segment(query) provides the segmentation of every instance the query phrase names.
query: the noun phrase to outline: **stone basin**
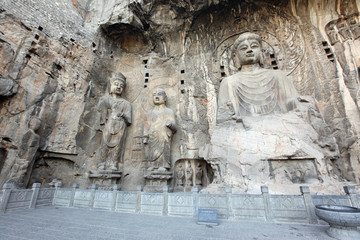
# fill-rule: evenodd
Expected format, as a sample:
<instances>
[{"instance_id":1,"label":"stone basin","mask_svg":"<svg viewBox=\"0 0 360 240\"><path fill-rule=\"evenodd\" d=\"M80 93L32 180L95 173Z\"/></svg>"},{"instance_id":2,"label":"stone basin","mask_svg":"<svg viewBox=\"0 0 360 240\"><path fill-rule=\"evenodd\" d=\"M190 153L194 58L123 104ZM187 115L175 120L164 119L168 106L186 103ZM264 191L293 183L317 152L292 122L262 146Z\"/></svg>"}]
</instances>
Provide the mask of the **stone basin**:
<instances>
[{"instance_id":1,"label":"stone basin","mask_svg":"<svg viewBox=\"0 0 360 240\"><path fill-rule=\"evenodd\" d=\"M351 240L360 239L360 233L357 228L360 226L360 209L358 208L346 206L336 205L328 205L316 205L315 212L318 217L328 223L330 227L327 231L328 235L337 239L344 240Z\"/></svg>"}]
</instances>

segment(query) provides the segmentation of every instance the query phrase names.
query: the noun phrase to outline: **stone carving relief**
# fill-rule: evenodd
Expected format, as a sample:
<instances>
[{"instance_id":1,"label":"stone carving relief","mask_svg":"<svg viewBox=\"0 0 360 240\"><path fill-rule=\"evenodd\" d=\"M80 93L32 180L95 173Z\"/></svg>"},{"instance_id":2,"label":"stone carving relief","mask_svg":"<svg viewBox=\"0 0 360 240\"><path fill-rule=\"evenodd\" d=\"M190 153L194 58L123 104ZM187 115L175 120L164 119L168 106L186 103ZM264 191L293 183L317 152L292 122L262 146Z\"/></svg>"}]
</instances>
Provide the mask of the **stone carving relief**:
<instances>
[{"instance_id":1,"label":"stone carving relief","mask_svg":"<svg viewBox=\"0 0 360 240\"><path fill-rule=\"evenodd\" d=\"M145 150L145 158L149 164L145 174L145 178L147 181L145 188L152 186L149 181L154 184L154 180L160 180L160 186L167 186L167 180L172 179L171 164L171 142L173 134L175 134L177 130L174 113L171 109L166 107L167 97L166 92L160 88L156 88L153 92L153 98L154 108L147 112L145 119L143 135L143 142Z\"/></svg>"},{"instance_id":2,"label":"stone carving relief","mask_svg":"<svg viewBox=\"0 0 360 240\"><path fill-rule=\"evenodd\" d=\"M330 40L330 43L333 45L339 41L344 42L347 40L352 39L357 40L360 36L360 24L359 15L357 14L352 14L352 15L333 20L326 24L325 29L326 32Z\"/></svg>"},{"instance_id":3,"label":"stone carving relief","mask_svg":"<svg viewBox=\"0 0 360 240\"><path fill-rule=\"evenodd\" d=\"M0 75L0 97L5 97L13 95L17 92L18 86L13 80L6 78Z\"/></svg>"},{"instance_id":4,"label":"stone carving relief","mask_svg":"<svg viewBox=\"0 0 360 240\"><path fill-rule=\"evenodd\" d=\"M351 60L353 56L357 53L359 47L357 42L360 36L360 22L358 14L352 14L352 15L333 20L326 24L325 30L338 62L339 62L342 69L345 84L348 89L353 100L359 108L359 93L360 89L359 84L359 65L358 61Z\"/></svg>"},{"instance_id":5,"label":"stone carving relief","mask_svg":"<svg viewBox=\"0 0 360 240\"><path fill-rule=\"evenodd\" d=\"M39 147L40 137L37 133L41 125L41 121L38 117L32 116L28 123L28 130L22 138L21 144L19 147L18 157L15 161L15 164L12 166L9 178L6 183L12 183L21 188L26 187L28 183L31 172L35 159L35 157ZM28 177L25 180L25 175Z\"/></svg>"},{"instance_id":6,"label":"stone carving relief","mask_svg":"<svg viewBox=\"0 0 360 240\"><path fill-rule=\"evenodd\" d=\"M207 164L204 160L194 159L179 159L175 164L175 172L174 191L180 191L191 192L193 186L197 186L201 189L209 185L213 180L213 176L212 169L209 164Z\"/></svg>"},{"instance_id":7,"label":"stone carving relief","mask_svg":"<svg viewBox=\"0 0 360 240\"><path fill-rule=\"evenodd\" d=\"M329 176L324 159L338 157L339 153L334 140L331 136L327 126L324 122L313 98L308 96L300 96L292 83L291 79L282 71L263 68L263 57L262 40L260 36L254 33L247 32L240 35L232 46L237 55L234 60L239 62L239 72L223 79L220 85L218 100L217 122L211 140L211 144L201 149L201 155L214 166L218 164L217 159L222 159L220 174L214 173L218 178L222 173L221 177L225 183L246 187L250 182L254 185L261 182L271 182L270 175L277 175L269 166L268 159L277 159L299 161L299 166L303 166L302 159L316 158L316 181L322 181ZM291 170L296 173L301 167Z\"/></svg>"}]
</instances>

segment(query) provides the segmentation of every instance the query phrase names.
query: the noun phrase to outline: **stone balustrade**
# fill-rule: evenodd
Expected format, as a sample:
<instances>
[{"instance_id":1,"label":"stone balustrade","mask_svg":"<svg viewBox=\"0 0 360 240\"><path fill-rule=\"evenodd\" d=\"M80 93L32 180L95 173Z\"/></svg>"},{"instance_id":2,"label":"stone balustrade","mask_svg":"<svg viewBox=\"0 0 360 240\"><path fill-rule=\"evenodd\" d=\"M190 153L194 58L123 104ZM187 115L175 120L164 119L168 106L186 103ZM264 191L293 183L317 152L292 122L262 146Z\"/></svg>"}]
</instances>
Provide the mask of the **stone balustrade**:
<instances>
[{"instance_id":1,"label":"stone balustrade","mask_svg":"<svg viewBox=\"0 0 360 240\"><path fill-rule=\"evenodd\" d=\"M317 224L318 220L315 214L315 205L322 204L333 204L358 207L360 203L360 195L357 194L354 187L350 186L344 188L346 194L342 195L311 195L309 188L304 186L300 187L301 195L274 195L269 193L269 189L265 186L261 187L261 194L233 194L231 187L227 187L224 194L207 194L199 193L199 188L194 186L191 193L179 192L170 192L167 186L163 188L163 193L143 192L143 186L138 186L136 191L120 191L120 185L114 185L112 190L99 190L97 185L93 184L91 189L80 189L78 184L74 183L72 188L61 188L61 183L57 183L54 188L40 188L40 184L34 184L32 189L14 189L12 185L6 184L0 194L0 213L18 209L32 208L49 205L68 207L75 207L106 210L119 212L160 215L188 217L196 217L199 209L216 209L220 218L235 220L280 221L288 221L300 223L306 223Z\"/></svg>"},{"instance_id":2,"label":"stone balustrade","mask_svg":"<svg viewBox=\"0 0 360 240\"><path fill-rule=\"evenodd\" d=\"M41 184L39 183L34 183L31 189L16 189L13 184L4 184L3 189L0 193L0 213L4 213L8 211L18 210L23 209L32 209L37 207L53 205L52 204L54 198L55 188L40 188Z\"/></svg>"}]
</instances>

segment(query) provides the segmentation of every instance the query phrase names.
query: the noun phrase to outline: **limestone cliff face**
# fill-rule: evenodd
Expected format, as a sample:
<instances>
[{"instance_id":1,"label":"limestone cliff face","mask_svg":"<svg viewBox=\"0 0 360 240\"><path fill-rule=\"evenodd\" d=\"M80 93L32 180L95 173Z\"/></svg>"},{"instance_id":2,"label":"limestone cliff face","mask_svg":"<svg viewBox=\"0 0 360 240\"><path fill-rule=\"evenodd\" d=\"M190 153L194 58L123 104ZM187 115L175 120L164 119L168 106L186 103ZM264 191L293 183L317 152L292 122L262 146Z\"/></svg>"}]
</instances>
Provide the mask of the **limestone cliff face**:
<instances>
[{"instance_id":1,"label":"limestone cliff face","mask_svg":"<svg viewBox=\"0 0 360 240\"><path fill-rule=\"evenodd\" d=\"M74 181L79 182L84 188L91 185L87 172L96 168L102 135L98 128L99 122L95 108L101 96L105 94L107 79L114 72L123 72L128 82L124 96L132 105L133 123L128 132L124 160L121 164L123 170L122 189L134 189L137 184L144 184L142 156L138 154L139 137L142 133L145 114L152 106L152 89L162 87L168 94L168 105L175 113L179 131L173 136L172 153L173 167L178 159L198 159L198 149L209 142L215 125L217 94L221 79L233 73L234 69L229 63L229 49L237 35L245 31L254 31L261 35L266 43L265 60L266 67L281 69L291 76L300 94L313 96L318 102L319 108L337 143L342 156L334 162L336 175L341 178L359 183L360 173L358 134L360 130L358 98L360 57L359 6L356 0L339 1L333 0L307 1L303 0L251 1L214 0L208 1L163 1L131 0L127 1L73 0L45 2L36 0L5 0L0 3L0 53L0 77L11 80L19 86L15 95L0 98L0 134L2 138L0 166L0 185L4 183L12 172L23 135L27 130L27 124L31 116L37 116L43 121L38 132L41 138L39 152L28 171L31 176L29 183L36 181L48 183L55 178L61 179L67 187Z\"/></svg>"}]
</instances>

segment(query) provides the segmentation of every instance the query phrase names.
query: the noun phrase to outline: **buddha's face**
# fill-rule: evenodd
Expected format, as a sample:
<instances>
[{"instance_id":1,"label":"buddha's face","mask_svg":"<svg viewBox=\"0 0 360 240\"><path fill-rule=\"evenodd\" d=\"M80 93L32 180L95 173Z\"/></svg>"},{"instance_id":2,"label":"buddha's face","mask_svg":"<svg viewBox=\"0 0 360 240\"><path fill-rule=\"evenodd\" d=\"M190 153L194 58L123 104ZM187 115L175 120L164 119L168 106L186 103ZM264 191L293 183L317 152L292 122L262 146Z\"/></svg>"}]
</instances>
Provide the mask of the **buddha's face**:
<instances>
[{"instance_id":1,"label":"buddha's face","mask_svg":"<svg viewBox=\"0 0 360 240\"><path fill-rule=\"evenodd\" d=\"M164 104L166 103L166 99L165 94L164 92L156 89L155 91L154 89L153 96L153 101L155 105L159 105Z\"/></svg>"},{"instance_id":2,"label":"buddha's face","mask_svg":"<svg viewBox=\"0 0 360 240\"><path fill-rule=\"evenodd\" d=\"M40 120L36 118L32 118L29 123L29 129L31 129L36 132L40 127L41 126L41 122Z\"/></svg>"},{"instance_id":3,"label":"buddha's face","mask_svg":"<svg viewBox=\"0 0 360 240\"><path fill-rule=\"evenodd\" d=\"M242 65L249 65L253 64L260 63L261 46L259 42L255 39L246 39L240 43L238 47L238 51L240 63Z\"/></svg>"},{"instance_id":4,"label":"buddha's face","mask_svg":"<svg viewBox=\"0 0 360 240\"><path fill-rule=\"evenodd\" d=\"M113 80L112 79L111 84L110 92L118 95L121 95L125 87L125 85L122 81L118 80Z\"/></svg>"}]
</instances>

